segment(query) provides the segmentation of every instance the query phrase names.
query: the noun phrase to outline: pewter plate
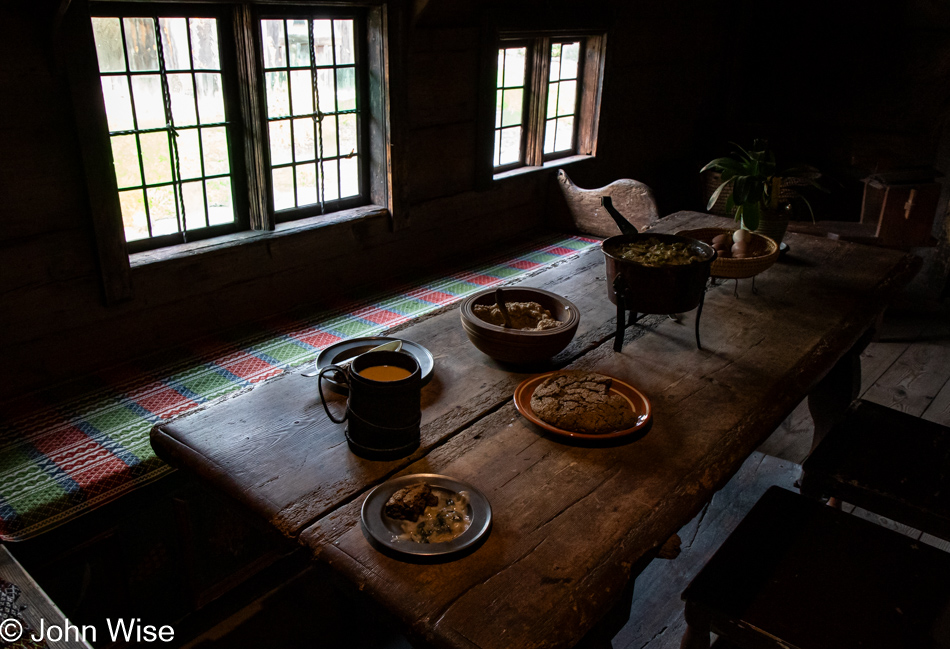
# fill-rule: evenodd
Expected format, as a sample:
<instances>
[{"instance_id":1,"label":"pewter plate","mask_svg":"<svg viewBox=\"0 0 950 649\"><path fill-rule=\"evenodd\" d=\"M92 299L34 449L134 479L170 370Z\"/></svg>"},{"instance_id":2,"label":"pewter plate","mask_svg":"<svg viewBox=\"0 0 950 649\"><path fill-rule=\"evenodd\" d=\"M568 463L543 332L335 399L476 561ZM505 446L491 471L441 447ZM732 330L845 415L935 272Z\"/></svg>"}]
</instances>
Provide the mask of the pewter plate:
<instances>
[{"instance_id":1,"label":"pewter plate","mask_svg":"<svg viewBox=\"0 0 950 649\"><path fill-rule=\"evenodd\" d=\"M361 519L365 530L374 540L388 550L398 553L420 557L428 557L451 554L467 549L479 541L490 529L492 516L491 507L484 494L471 485L446 476L434 474L411 474L392 479L374 488L365 498L361 511ZM427 544L410 541L393 540L402 532L399 522L383 514L384 505L397 490L419 482L427 482L435 493L439 491L455 493L466 491L469 495L469 506L470 526L462 534L448 542Z\"/></svg>"},{"instance_id":2,"label":"pewter plate","mask_svg":"<svg viewBox=\"0 0 950 649\"><path fill-rule=\"evenodd\" d=\"M400 340L403 344L402 350L412 355L420 366L422 387L427 385L432 378L434 366L434 358L429 350L414 342L396 337L376 336L378 337L359 337L338 342L325 348L316 358L315 366L318 371L328 365L341 363L385 343ZM348 394L348 388L331 379L335 373L331 373L323 379L333 391L344 395Z\"/></svg>"}]
</instances>

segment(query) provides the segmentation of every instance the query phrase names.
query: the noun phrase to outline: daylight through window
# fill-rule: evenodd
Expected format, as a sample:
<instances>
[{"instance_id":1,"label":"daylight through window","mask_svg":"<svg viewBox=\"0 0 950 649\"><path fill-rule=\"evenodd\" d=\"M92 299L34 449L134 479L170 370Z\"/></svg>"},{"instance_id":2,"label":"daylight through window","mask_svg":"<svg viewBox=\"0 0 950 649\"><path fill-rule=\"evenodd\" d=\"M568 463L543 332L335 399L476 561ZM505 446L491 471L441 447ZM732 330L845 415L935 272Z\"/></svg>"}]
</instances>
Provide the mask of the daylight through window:
<instances>
[{"instance_id":1,"label":"daylight through window","mask_svg":"<svg viewBox=\"0 0 950 649\"><path fill-rule=\"evenodd\" d=\"M547 104L544 141L544 154L574 150L575 117L578 92L578 64L580 43L576 41L569 43L555 43L551 45L549 80L547 92Z\"/></svg>"},{"instance_id":2,"label":"daylight through window","mask_svg":"<svg viewBox=\"0 0 950 649\"><path fill-rule=\"evenodd\" d=\"M494 90L493 152L491 166L492 176L522 167L539 167L558 158L595 154L603 65L604 34L591 30L583 35L557 33L533 35L514 33L503 35L497 53L497 73Z\"/></svg>"},{"instance_id":3,"label":"daylight through window","mask_svg":"<svg viewBox=\"0 0 950 649\"><path fill-rule=\"evenodd\" d=\"M269 147L274 210L285 210L360 195L360 142L358 118L358 73L353 19L266 19L261 21L261 28Z\"/></svg>"},{"instance_id":4,"label":"daylight through window","mask_svg":"<svg viewBox=\"0 0 950 649\"><path fill-rule=\"evenodd\" d=\"M223 91L217 19L209 18L161 17L96 17L92 20L124 228L127 242L153 239L235 222L228 143L230 136Z\"/></svg>"}]
</instances>

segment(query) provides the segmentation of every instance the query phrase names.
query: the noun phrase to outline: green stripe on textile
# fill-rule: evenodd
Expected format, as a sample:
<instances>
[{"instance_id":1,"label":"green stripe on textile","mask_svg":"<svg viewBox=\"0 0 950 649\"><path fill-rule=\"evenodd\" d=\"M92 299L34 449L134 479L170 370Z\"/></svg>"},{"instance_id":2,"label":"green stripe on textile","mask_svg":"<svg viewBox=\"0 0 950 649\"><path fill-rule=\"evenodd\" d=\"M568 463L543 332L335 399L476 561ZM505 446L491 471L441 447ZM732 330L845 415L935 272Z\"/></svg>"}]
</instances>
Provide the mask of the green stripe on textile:
<instances>
[{"instance_id":1,"label":"green stripe on textile","mask_svg":"<svg viewBox=\"0 0 950 649\"><path fill-rule=\"evenodd\" d=\"M486 267L485 269L477 272L496 277L505 278L520 275L526 271L519 269L504 265Z\"/></svg>"},{"instance_id":2,"label":"green stripe on textile","mask_svg":"<svg viewBox=\"0 0 950 649\"><path fill-rule=\"evenodd\" d=\"M380 307L391 311L409 316L421 315L432 309L433 305L424 301L415 298L407 297L397 297L388 299L379 303Z\"/></svg>"},{"instance_id":3,"label":"green stripe on textile","mask_svg":"<svg viewBox=\"0 0 950 649\"><path fill-rule=\"evenodd\" d=\"M380 325L367 323L343 317L332 320L328 325L329 328L342 334L347 338L371 335L375 331L379 331L386 327Z\"/></svg>"},{"instance_id":4,"label":"green stripe on textile","mask_svg":"<svg viewBox=\"0 0 950 649\"><path fill-rule=\"evenodd\" d=\"M440 286L438 290L458 296L464 296L472 293L480 289L480 287L467 282L459 281L451 281Z\"/></svg>"},{"instance_id":5,"label":"green stripe on textile","mask_svg":"<svg viewBox=\"0 0 950 649\"><path fill-rule=\"evenodd\" d=\"M283 365L298 362L302 362L307 357L312 356L313 351L291 341L285 338L277 338L258 345L251 347L250 353L255 354L261 352L271 357Z\"/></svg>"},{"instance_id":6,"label":"green stripe on textile","mask_svg":"<svg viewBox=\"0 0 950 649\"><path fill-rule=\"evenodd\" d=\"M171 377L172 386L180 386L206 399L210 400L229 393L241 386L230 379L220 374L216 371L202 364Z\"/></svg>"}]
</instances>

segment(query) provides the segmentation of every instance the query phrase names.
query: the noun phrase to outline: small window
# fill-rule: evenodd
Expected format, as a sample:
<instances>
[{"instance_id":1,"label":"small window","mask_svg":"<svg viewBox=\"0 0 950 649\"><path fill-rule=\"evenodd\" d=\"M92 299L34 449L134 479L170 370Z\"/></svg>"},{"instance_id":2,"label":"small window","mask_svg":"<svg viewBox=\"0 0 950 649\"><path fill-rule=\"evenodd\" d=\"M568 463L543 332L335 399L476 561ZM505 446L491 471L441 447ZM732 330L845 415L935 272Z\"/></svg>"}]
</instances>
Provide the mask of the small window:
<instances>
[{"instance_id":1,"label":"small window","mask_svg":"<svg viewBox=\"0 0 950 649\"><path fill-rule=\"evenodd\" d=\"M577 154L593 155L595 151L602 71L604 36L593 35L570 38L541 36L529 39L503 39L498 51L495 93L494 143L492 169L494 174L523 166L539 166L550 160Z\"/></svg>"},{"instance_id":2,"label":"small window","mask_svg":"<svg viewBox=\"0 0 950 649\"><path fill-rule=\"evenodd\" d=\"M502 167L519 163L522 158L522 142L525 107L526 47L500 48L498 58L498 76L496 100L496 110L494 167Z\"/></svg>"},{"instance_id":3,"label":"small window","mask_svg":"<svg viewBox=\"0 0 950 649\"><path fill-rule=\"evenodd\" d=\"M579 80L579 63L580 41L563 43L551 43L549 63L549 81L547 89L547 106L544 130L544 142L543 151L544 155L573 152L575 139L575 117L577 110Z\"/></svg>"},{"instance_id":4,"label":"small window","mask_svg":"<svg viewBox=\"0 0 950 649\"><path fill-rule=\"evenodd\" d=\"M225 95L218 20L214 17L117 15L92 17L92 23L125 236L131 250L150 248L182 242L185 232L217 234L236 229L237 222L229 145L233 140L232 119Z\"/></svg>"},{"instance_id":5,"label":"small window","mask_svg":"<svg viewBox=\"0 0 950 649\"><path fill-rule=\"evenodd\" d=\"M294 211L316 205L322 213L330 203L337 210L345 204L364 204L365 183L362 174L363 165L362 120L359 111L361 69L356 43L356 21L350 18L334 19L267 18L260 21L263 58L265 101L272 187L272 206L279 220L300 217Z\"/></svg>"}]
</instances>

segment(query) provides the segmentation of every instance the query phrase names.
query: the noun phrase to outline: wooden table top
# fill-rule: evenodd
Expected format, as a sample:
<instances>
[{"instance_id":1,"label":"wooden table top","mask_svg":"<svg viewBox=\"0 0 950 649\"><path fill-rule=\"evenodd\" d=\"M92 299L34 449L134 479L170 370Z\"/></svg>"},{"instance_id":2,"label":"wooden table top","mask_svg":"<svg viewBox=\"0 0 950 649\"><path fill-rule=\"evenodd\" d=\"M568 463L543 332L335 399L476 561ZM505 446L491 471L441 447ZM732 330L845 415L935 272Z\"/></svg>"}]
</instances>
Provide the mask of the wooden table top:
<instances>
[{"instance_id":1,"label":"wooden table top","mask_svg":"<svg viewBox=\"0 0 950 649\"><path fill-rule=\"evenodd\" d=\"M466 339L455 307L408 326L395 335L424 344L436 358L435 378L423 391L422 445L411 457L385 462L363 460L349 453L341 426L327 421L313 380L295 371L230 399L155 427L151 442L162 459L194 473L262 515L286 535L311 548L316 558L378 601L402 621L412 642L439 647L568 647L576 643L620 596L636 563L687 523L859 338L919 267L919 260L904 253L790 233L791 254L755 279L759 294L753 296L749 279L741 282L737 300L731 281L708 290L701 326L704 350L696 349L691 312L679 323L658 315L628 328L622 353L612 352L615 307L607 301L602 254L595 249L523 281L568 297L583 313L577 337L552 365L596 370L635 385L651 399L655 417L648 433L635 441L606 448L572 445L551 437L522 418L511 403L513 388L529 374L513 372L478 352ZM477 486L493 504L493 528L484 546L457 560L428 566L404 562L375 551L362 533L358 515L365 492L396 474L441 473ZM653 231L670 232L699 227L728 227L730 220L683 211L662 219Z\"/></svg>"}]
</instances>

